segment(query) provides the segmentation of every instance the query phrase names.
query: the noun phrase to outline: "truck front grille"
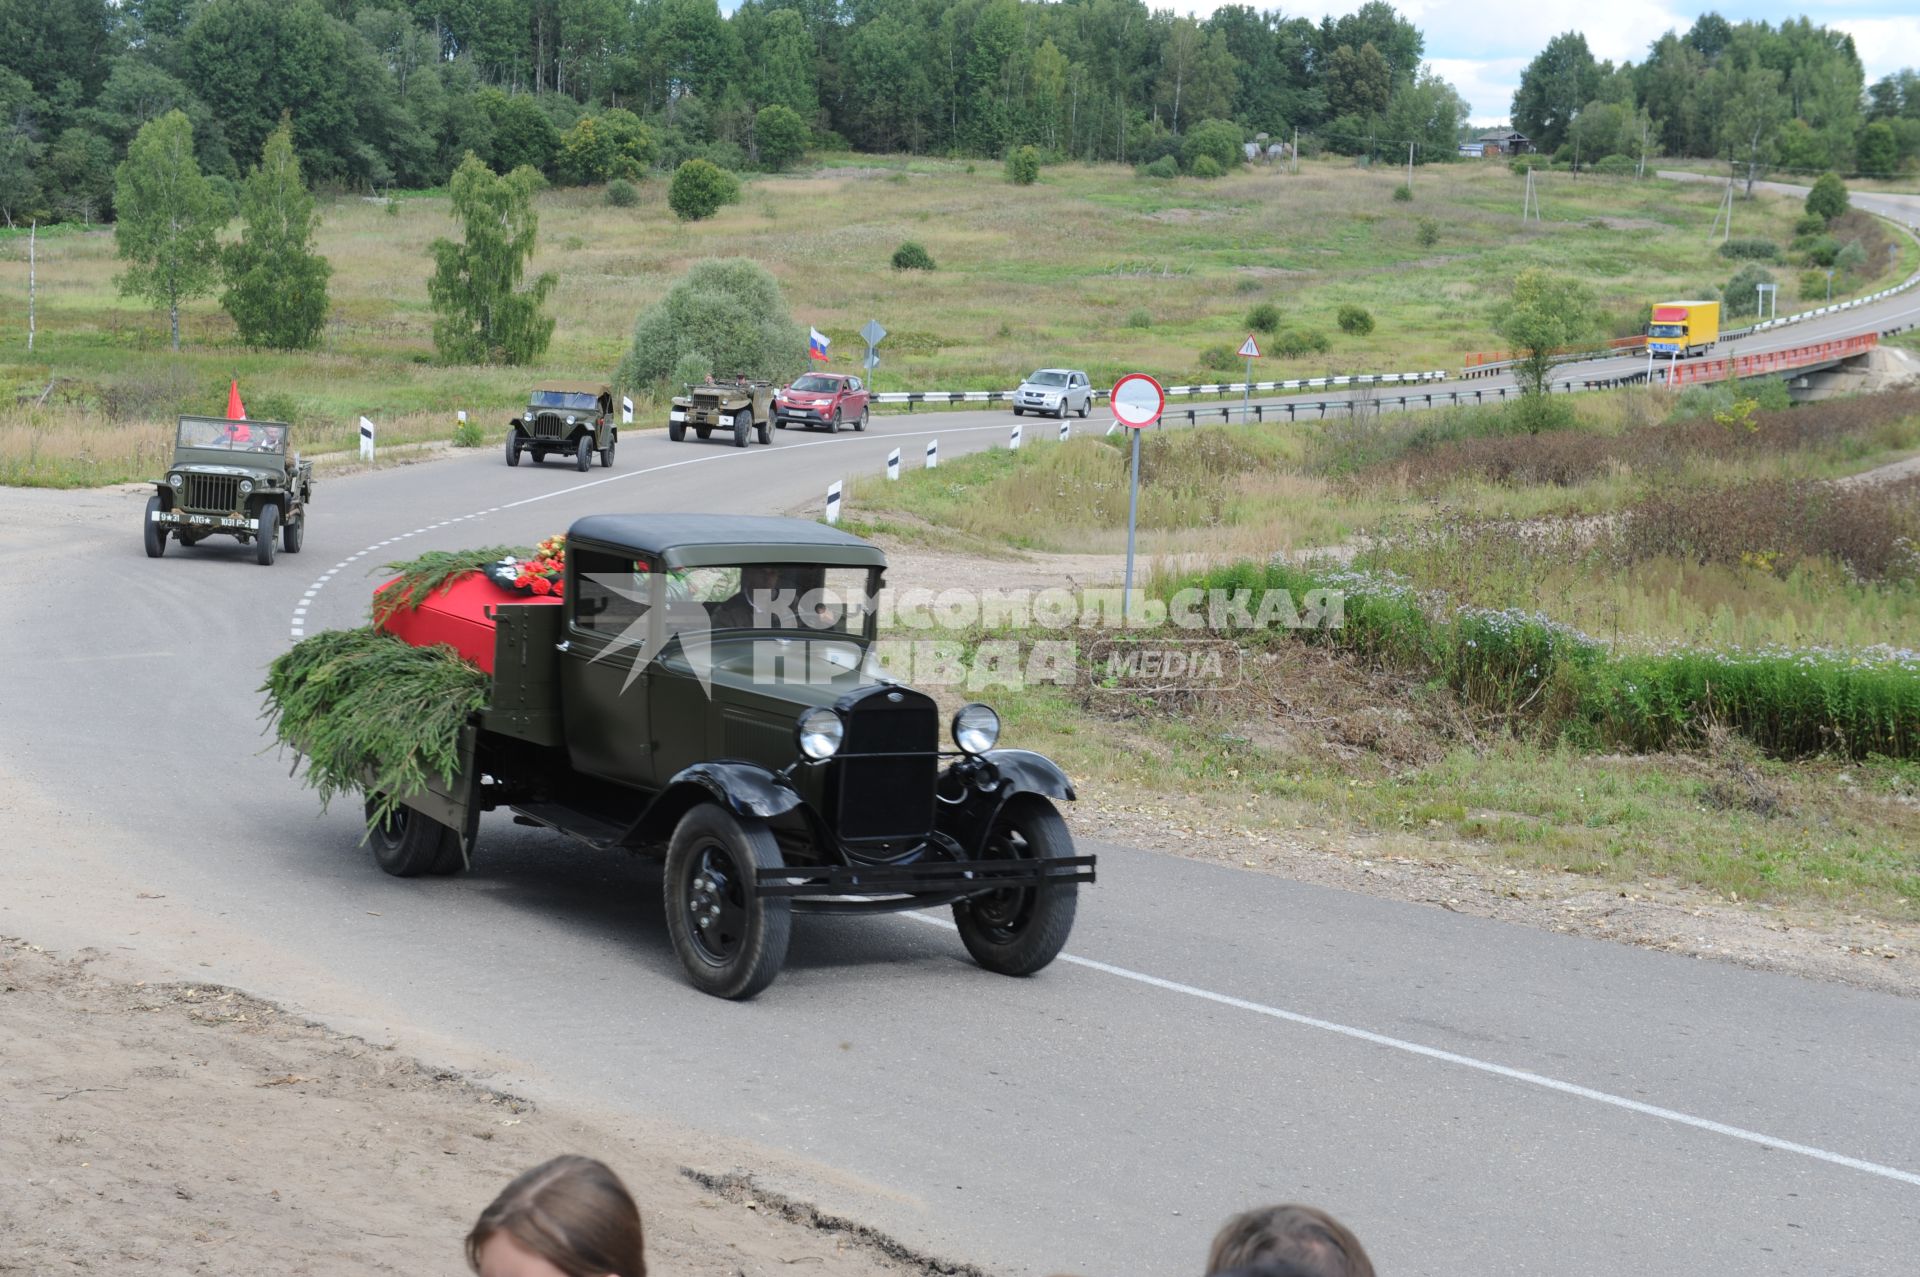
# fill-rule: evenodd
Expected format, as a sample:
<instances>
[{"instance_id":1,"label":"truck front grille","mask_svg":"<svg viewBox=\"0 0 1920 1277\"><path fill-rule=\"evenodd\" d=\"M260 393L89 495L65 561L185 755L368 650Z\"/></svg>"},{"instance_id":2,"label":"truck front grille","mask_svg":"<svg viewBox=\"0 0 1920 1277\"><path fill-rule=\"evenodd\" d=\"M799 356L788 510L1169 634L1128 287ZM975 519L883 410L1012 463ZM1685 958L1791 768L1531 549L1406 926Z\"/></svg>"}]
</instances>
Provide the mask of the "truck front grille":
<instances>
[{"instance_id":1,"label":"truck front grille","mask_svg":"<svg viewBox=\"0 0 1920 1277\"><path fill-rule=\"evenodd\" d=\"M214 513L229 513L239 508L239 478L235 476L194 474L190 473L185 476L185 485L182 498L183 508L192 511Z\"/></svg>"},{"instance_id":2,"label":"truck front grille","mask_svg":"<svg viewBox=\"0 0 1920 1277\"><path fill-rule=\"evenodd\" d=\"M870 694L846 711L847 732L837 767L836 824L840 837L851 841L917 839L931 831L938 771L939 712L930 698L907 689L886 689Z\"/></svg>"}]
</instances>

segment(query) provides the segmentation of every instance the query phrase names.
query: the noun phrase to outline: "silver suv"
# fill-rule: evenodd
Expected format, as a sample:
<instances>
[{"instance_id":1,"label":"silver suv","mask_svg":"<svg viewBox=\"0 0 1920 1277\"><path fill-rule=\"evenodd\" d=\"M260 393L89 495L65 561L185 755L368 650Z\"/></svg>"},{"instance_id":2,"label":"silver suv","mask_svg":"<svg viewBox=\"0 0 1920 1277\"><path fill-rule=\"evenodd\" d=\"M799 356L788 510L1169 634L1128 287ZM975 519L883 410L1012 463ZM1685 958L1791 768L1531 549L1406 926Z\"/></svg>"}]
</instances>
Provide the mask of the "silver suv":
<instances>
[{"instance_id":1,"label":"silver suv","mask_svg":"<svg viewBox=\"0 0 1920 1277\"><path fill-rule=\"evenodd\" d=\"M1088 376L1083 370L1043 369L1029 375L1013 394L1013 410L1016 416L1023 415L1028 411L1064 418L1071 411L1084 418L1090 413L1093 394Z\"/></svg>"}]
</instances>

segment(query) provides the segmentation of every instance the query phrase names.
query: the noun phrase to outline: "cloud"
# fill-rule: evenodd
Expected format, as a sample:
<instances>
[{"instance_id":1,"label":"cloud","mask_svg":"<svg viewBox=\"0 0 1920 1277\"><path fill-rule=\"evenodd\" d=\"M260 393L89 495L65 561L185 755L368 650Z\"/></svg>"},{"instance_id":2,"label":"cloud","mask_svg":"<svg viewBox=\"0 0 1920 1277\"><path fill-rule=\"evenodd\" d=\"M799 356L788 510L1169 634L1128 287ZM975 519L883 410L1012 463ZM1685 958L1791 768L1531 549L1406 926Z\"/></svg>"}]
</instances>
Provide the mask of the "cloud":
<instances>
[{"instance_id":1,"label":"cloud","mask_svg":"<svg viewBox=\"0 0 1920 1277\"><path fill-rule=\"evenodd\" d=\"M1910 17L1892 18L1870 17L1835 17L1827 19L1827 25L1844 31L1852 36L1870 82L1877 80L1894 71L1908 67L1920 68L1920 22Z\"/></svg>"},{"instance_id":2,"label":"cloud","mask_svg":"<svg viewBox=\"0 0 1920 1277\"><path fill-rule=\"evenodd\" d=\"M1521 73L1529 59L1524 57L1486 59L1433 58L1429 61L1433 71L1454 86L1470 106L1469 120L1476 124L1506 122L1510 113L1511 101Z\"/></svg>"}]
</instances>

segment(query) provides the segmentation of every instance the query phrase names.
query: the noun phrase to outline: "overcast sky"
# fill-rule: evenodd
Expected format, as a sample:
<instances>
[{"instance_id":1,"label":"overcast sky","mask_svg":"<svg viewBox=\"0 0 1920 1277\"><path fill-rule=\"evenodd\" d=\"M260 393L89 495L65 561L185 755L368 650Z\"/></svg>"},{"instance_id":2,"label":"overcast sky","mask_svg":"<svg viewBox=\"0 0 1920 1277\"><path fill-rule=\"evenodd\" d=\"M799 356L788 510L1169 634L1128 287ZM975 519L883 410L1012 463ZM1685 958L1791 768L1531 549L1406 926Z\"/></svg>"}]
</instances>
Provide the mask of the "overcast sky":
<instances>
[{"instance_id":1,"label":"overcast sky","mask_svg":"<svg viewBox=\"0 0 1920 1277\"><path fill-rule=\"evenodd\" d=\"M1461 0L1407 0L1394 5L1425 33L1427 59L1469 102L1473 123L1505 122L1521 71L1553 36L1567 30L1581 30L1598 59L1642 61L1650 44L1669 28L1683 33L1708 6L1676 6L1663 0ZM1730 21L1765 20L1775 24L1804 14L1817 23L1852 33L1870 83L1901 67L1920 67L1920 21L1915 0L1814 0L1810 3L1777 3L1772 0L1738 0L1712 8ZM1273 6L1288 14L1317 18L1356 10L1365 0L1320 0L1295 6ZM1204 17L1219 4L1174 1L1175 7ZM1148 0L1156 8L1164 0Z\"/></svg>"}]
</instances>

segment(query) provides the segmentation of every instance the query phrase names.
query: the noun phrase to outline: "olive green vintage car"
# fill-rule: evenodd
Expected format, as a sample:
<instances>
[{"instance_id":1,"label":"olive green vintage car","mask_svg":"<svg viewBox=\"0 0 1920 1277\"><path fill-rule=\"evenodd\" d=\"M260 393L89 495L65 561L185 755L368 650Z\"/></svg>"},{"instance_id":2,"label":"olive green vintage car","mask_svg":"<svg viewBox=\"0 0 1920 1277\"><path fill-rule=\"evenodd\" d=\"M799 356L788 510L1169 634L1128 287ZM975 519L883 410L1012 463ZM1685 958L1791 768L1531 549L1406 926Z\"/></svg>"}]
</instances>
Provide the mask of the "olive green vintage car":
<instances>
[{"instance_id":1,"label":"olive green vintage car","mask_svg":"<svg viewBox=\"0 0 1920 1277\"><path fill-rule=\"evenodd\" d=\"M573 460L580 471L588 471L596 454L603 467L612 467L619 430L613 415L613 389L604 383L551 381L538 384L530 393L528 406L521 416L509 420L504 455L508 466L517 466L525 453L538 463L553 454Z\"/></svg>"},{"instance_id":2,"label":"olive green vintage car","mask_svg":"<svg viewBox=\"0 0 1920 1277\"><path fill-rule=\"evenodd\" d=\"M808 520L693 514L611 514L578 519L566 536L564 589L549 597L485 609L494 633L491 699L462 729L456 773L412 794L368 796L375 860L397 877L457 873L470 861L483 811L509 809L517 823L546 827L594 848L662 855L665 928L690 980L707 993L739 1000L762 991L782 968L795 912L857 914L949 906L965 947L984 968L1024 976L1050 964L1069 938L1079 884L1094 880L1094 857L1079 857L1055 804L1075 797L1069 777L1040 753L1000 748L998 715L978 702L954 712L945 742L934 697L888 678L873 651L884 552L864 540Z\"/></svg>"},{"instance_id":3,"label":"olive green vintage car","mask_svg":"<svg viewBox=\"0 0 1920 1277\"><path fill-rule=\"evenodd\" d=\"M183 416L178 420L173 461L165 478L154 481L157 491L147 502L143 531L146 554L154 559L163 556L169 538L190 547L213 535L229 536L254 545L256 560L264 566L274 563L277 547L298 554L303 544L306 511L312 496L311 464L291 450L291 426L277 422Z\"/></svg>"},{"instance_id":4,"label":"olive green vintage car","mask_svg":"<svg viewBox=\"0 0 1920 1277\"><path fill-rule=\"evenodd\" d=\"M722 432L724 439L735 447L745 448L753 436L763 445L772 443L771 429L774 411L775 389L771 382L751 380L737 374L731 379L686 387L686 393L671 400L668 426L670 438L676 442L683 440L688 430L692 430L698 439L706 440L716 431Z\"/></svg>"}]
</instances>

